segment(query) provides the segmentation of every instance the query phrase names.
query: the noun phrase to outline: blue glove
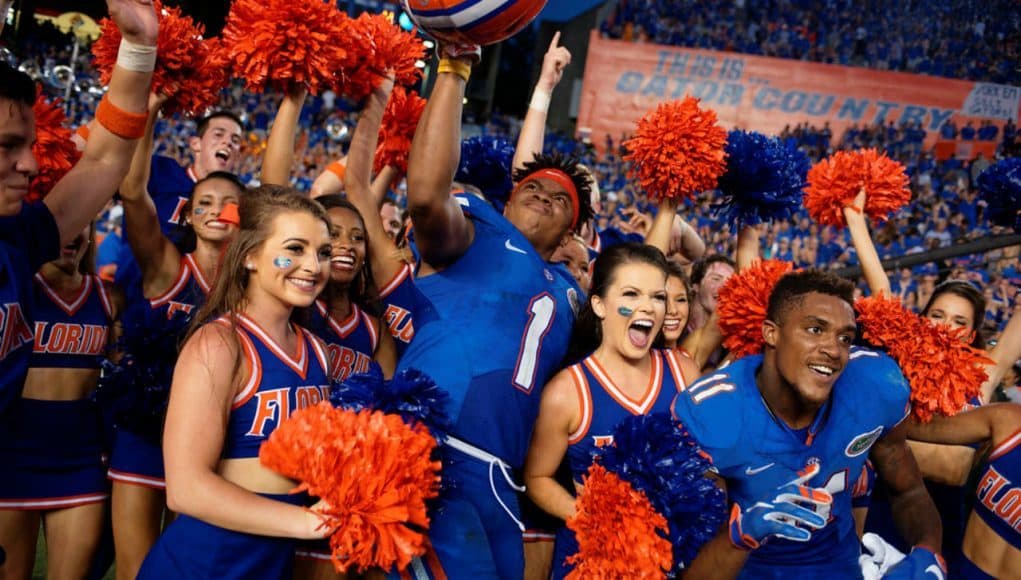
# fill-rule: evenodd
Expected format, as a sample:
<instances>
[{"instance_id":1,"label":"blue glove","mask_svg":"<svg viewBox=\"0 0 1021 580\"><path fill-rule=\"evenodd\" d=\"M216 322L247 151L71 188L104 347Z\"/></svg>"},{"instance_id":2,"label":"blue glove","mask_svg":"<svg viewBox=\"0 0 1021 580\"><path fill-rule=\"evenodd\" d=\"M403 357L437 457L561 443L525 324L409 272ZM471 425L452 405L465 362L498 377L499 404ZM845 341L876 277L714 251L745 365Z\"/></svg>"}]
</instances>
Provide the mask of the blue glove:
<instances>
[{"instance_id":1,"label":"blue glove","mask_svg":"<svg viewBox=\"0 0 1021 580\"><path fill-rule=\"evenodd\" d=\"M922 546L915 546L907 556L897 564L890 568L883 578L893 580L946 580L947 574L946 564L940 555Z\"/></svg>"},{"instance_id":2,"label":"blue glove","mask_svg":"<svg viewBox=\"0 0 1021 580\"><path fill-rule=\"evenodd\" d=\"M780 487L776 496L769 501L756 503L744 511L736 502L731 511L729 531L732 544L741 549L756 549L770 537L778 537L794 541L805 542L811 539L811 532L808 528L815 530L820 529L826 525L830 507L832 503L832 496L824 490L804 486L806 482L819 473L820 468L817 464L808 467L799 473L798 478Z\"/></svg>"}]
</instances>

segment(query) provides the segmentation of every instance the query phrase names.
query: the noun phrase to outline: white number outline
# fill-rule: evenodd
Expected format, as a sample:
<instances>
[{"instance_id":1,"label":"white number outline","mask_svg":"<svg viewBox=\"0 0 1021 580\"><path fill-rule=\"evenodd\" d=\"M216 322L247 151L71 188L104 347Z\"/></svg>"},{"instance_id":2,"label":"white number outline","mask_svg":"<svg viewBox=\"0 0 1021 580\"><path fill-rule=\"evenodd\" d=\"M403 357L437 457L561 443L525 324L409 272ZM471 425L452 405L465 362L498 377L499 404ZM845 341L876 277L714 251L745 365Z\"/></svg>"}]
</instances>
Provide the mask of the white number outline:
<instances>
[{"instance_id":1,"label":"white number outline","mask_svg":"<svg viewBox=\"0 0 1021 580\"><path fill-rule=\"evenodd\" d=\"M551 328L556 314L556 302L547 291L532 299L528 307L529 320L522 338L518 356L513 375L513 383L515 388L527 394L531 394L537 372L538 356L544 339Z\"/></svg>"}]
</instances>

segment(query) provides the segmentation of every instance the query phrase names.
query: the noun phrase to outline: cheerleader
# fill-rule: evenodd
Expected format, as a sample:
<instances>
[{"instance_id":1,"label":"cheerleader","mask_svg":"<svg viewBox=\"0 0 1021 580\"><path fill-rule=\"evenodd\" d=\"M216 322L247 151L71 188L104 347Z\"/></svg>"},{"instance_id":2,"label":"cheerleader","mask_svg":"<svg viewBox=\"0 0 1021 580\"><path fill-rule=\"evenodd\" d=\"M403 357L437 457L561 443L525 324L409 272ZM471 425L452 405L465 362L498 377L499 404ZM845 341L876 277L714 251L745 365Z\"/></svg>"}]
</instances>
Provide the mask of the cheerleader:
<instances>
[{"instance_id":1,"label":"cheerleader","mask_svg":"<svg viewBox=\"0 0 1021 580\"><path fill-rule=\"evenodd\" d=\"M973 510L968 518L962 548L962 555L953 576L966 580L987 580L995 578L1016 578L1021 568L1021 486L1021 408L1011 402L973 409L951 417L935 417L927 424L911 424L908 435L913 439L946 445L991 444L992 448L985 465L980 468L975 493Z\"/></svg>"},{"instance_id":2,"label":"cheerleader","mask_svg":"<svg viewBox=\"0 0 1021 580\"><path fill-rule=\"evenodd\" d=\"M10 470L7 477L0 478L0 543L7 552L6 574L11 578L27 578L31 575L40 523L44 528L47 550L47 571L51 578L75 577L87 571L100 540L109 488L105 475L100 411L90 398L100 376L100 365L113 339L114 321L122 303L95 274L95 229L91 225L61 250L61 258L45 264L33 279L32 310L35 317L35 340L25 387L9 420L0 423L0 460Z\"/></svg>"},{"instance_id":3,"label":"cheerleader","mask_svg":"<svg viewBox=\"0 0 1021 580\"><path fill-rule=\"evenodd\" d=\"M236 214L236 206L245 188L233 174L213 171L197 182L182 210L184 246L195 246L193 251L185 253L162 232L157 208L147 190L153 144L153 129L165 97L152 94L146 132L135 153L131 168L120 189L124 213L125 237L141 272L140 304L129 306L128 332L158 333L170 325L175 316L191 316L204 302L217 275L220 257L237 231L232 219L224 215L225 210ZM117 424L108 475L112 482L112 515L118 580L129 580L136 576L142 561L160 533L164 517L165 483L158 424L149 426ZM172 364L177 352L170 352L168 364Z\"/></svg>"},{"instance_id":4,"label":"cheerleader","mask_svg":"<svg viewBox=\"0 0 1021 580\"><path fill-rule=\"evenodd\" d=\"M578 318L572 340L590 343L579 350L593 353L582 361L557 374L545 389L524 470L527 494L541 509L565 521L574 514L574 497L598 447L612 443L611 433L616 425L627 416L669 411L677 393L699 375L694 362L671 351L653 350L653 343L663 324L667 309L667 264L661 252L652 247L625 242L605 249L595 261L592 291ZM576 550L573 535L565 526L558 529L554 565L554 578L563 578L569 571L564 560ZM566 457L575 487L567 490L556 480L556 472Z\"/></svg>"},{"instance_id":5,"label":"cheerleader","mask_svg":"<svg viewBox=\"0 0 1021 580\"><path fill-rule=\"evenodd\" d=\"M259 465L259 446L293 410L313 405L328 395L329 369L325 347L308 331L290 321L295 308L309 307L328 282L331 250L328 218L320 206L296 192L267 190L248 194L240 210L240 231L224 256L222 272L205 305L196 316L196 326L181 351L173 380L164 434L168 506L180 515L170 524L144 561L138 578L284 578L291 573L296 539L321 539L330 532L315 513L300 507L304 496L287 494L297 484Z\"/></svg>"}]
</instances>

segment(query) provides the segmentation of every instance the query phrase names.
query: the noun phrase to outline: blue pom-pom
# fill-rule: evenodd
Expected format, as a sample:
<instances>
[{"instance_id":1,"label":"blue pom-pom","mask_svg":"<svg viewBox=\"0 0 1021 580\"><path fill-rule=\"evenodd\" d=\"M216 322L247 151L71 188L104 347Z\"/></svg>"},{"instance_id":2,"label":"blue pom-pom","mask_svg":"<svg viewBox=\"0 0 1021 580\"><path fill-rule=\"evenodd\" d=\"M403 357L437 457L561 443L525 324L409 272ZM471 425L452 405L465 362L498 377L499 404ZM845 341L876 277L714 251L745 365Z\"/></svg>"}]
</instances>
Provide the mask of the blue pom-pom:
<instances>
[{"instance_id":1,"label":"blue pom-pom","mask_svg":"<svg viewBox=\"0 0 1021 580\"><path fill-rule=\"evenodd\" d=\"M706 474L711 466L709 459L701 453L697 442L666 413L627 417L613 431L613 445L596 450L600 464L646 494L655 509L668 520L669 537L674 553L673 576L684 569L695 557L703 545L714 537L726 519L725 495Z\"/></svg>"},{"instance_id":2,"label":"blue pom-pom","mask_svg":"<svg viewBox=\"0 0 1021 580\"><path fill-rule=\"evenodd\" d=\"M390 381L384 381L380 366L374 362L367 373L351 376L331 391L331 401L334 405L356 411L368 409L399 415L407 424L421 423L425 426L440 444L453 426L446 412L450 397L429 376L416 369L406 369L398 373Z\"/></svg>"},{"instance_id":3,"label":"blue pom-pom","mask_svg":"<svg viewBox=\"0 0 1021 580\"><path fill-rule=\"evenodd\" d=\"M983 171L978 178L980 197L987 205L985 212L986 217L993 223L1012 228L1017 232L1021 232L1021 158L1014 157L1002 160Z\"/></svg>"},{"instance_id":4,"label":"blue pom-pom","mask_svg":"<svg viewBox=\"0 0 1021 580\"><path fill-rule=\"evenodd\" d=\"M811 161L791 143L786 143L778 137L769 137L757 132L734 130L728 134L728 141L725 149L727 156L727 170L719 180L718 187L724 198L713 206L716 217L733 225L751 225L790 218L801 205Z\"/></svg>"},{"instance_id":5,"label":"blue pom-pom","mask_svg":"<svg viewBox=\"0 0 1021 580\"><path fill-rule=\"evenodd\" d=\"M506 138L487 135L483 135L463 140L461 146L460 164L454 180L478 188L492 205L502 212L513 188L511 173L515 149L514 144Z\"/></svg>"},{"instance_id":6,"label":"blue pom-pom","mask_svg":"<svg viewBox=\"0 0 1021 580\"><path fill-rule=\"evenodd\" d=\"M126 326L115 348L123 356L116 362L105 360L101 363L103 371L92 397L119 428L125 429L155 444L160 440L172 380L181 341L186 334L191 321L191 316L179 311L168 320L149 321Z\"/></svg>"}]
</instances>

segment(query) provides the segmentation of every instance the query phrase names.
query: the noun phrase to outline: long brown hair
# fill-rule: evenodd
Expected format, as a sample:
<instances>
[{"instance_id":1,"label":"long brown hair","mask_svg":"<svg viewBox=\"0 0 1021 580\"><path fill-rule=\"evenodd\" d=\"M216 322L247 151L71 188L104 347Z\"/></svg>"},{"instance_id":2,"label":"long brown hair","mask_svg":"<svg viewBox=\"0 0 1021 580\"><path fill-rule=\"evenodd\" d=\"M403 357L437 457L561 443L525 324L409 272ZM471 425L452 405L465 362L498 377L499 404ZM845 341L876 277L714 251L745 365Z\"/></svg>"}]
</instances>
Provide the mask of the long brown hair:
<instances>
[{"instance_id":1,"label":"long brown hair","mask_svg":"<svg viewBox=\"0 0 1021 580\"><path fill-rule=\"evenodd\" d=\"M279 186L262 186L246 193L239 205L240 229L227 248L216 281L205 303L195 316L188 334L189 339L201 325L225 315L244 309L250 274L245 266L247 257L258 249L270 236L275 216L285 212L305 212L321 220L329 229L330 223L325 211L319 204L293 189Z\"/></svg>"}]
</instances>

